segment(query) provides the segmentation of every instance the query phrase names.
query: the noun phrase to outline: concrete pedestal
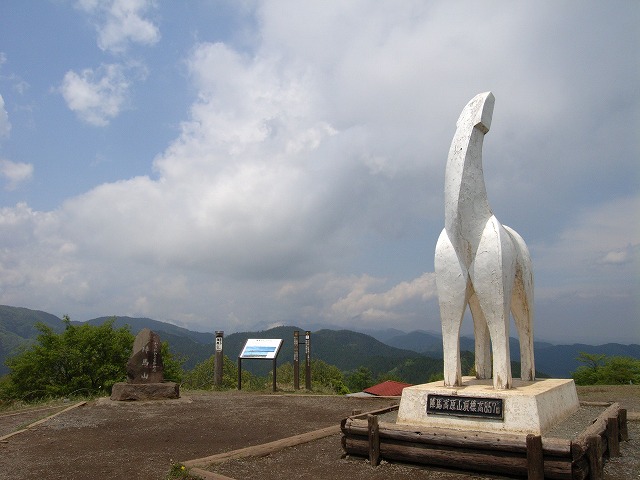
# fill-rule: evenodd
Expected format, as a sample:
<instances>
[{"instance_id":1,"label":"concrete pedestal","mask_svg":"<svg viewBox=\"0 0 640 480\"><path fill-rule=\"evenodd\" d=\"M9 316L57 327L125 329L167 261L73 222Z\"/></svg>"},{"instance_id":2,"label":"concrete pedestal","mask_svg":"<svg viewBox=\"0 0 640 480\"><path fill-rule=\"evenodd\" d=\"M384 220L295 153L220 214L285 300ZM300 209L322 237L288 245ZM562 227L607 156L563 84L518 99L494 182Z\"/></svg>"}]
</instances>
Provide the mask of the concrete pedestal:
<instances>
[{"instance_id":1,"label":"concrete pedestal","mask_svg":"<svg viewBox=\"0 0 640 480\"><path fill-rule=\"evenodd\" d=\"M473 377L464 377L462 387L444 387L444 381L407 387L403 390L398 415L397 423L401 424L474 431L540 435L567 417L578 409L579 403L574 382L569 379L548 379L526 382L514 379L514 388L507 390L494 390L491 380L478 380ZM466 416L471 410L475 410L480 403L490 406L503 418L484 416L484 410L478 417ZM429 394L433 395L433 402L440 401L438 413L427 413L427 399ZM496 402L492 400L501 398L502 402Z\"/></svg>"},{"instance_id":2,"label":"concrete pedestal","mask_svg":"<svg viewBox=\"0 0 640 480\"><path fill-rule=\"evenodd\" d=\"M112 389L111 400L118 401L152 400L171 399L176 399L180 397L179 390L179 384L172 382L138 384L121 382L114 384Z\"/></svg>"}]
</instances>

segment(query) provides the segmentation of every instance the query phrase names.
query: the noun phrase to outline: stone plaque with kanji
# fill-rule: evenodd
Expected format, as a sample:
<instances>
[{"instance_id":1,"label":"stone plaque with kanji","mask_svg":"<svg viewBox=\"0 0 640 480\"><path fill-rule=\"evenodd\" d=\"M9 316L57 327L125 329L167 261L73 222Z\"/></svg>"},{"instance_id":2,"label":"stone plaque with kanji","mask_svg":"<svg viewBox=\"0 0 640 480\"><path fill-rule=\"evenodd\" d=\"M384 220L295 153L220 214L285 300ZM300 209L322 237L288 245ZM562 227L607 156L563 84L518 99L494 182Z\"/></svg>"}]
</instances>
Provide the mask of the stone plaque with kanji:
<instances>
[{"instance_id":1,"label":"stone plaque with kanji","mask_svg":"<svg viewBox=\"0 0 640 480\"><path fill-rule=\"evenodd\" d=\"M159 335L147 328L139 332L135 339L132 354L127 364L127 378L128 383L142 384L147 383L160 383L164 381L163 372L163 364L161 352L161 344Z\"/></svg>"}]
</instances>

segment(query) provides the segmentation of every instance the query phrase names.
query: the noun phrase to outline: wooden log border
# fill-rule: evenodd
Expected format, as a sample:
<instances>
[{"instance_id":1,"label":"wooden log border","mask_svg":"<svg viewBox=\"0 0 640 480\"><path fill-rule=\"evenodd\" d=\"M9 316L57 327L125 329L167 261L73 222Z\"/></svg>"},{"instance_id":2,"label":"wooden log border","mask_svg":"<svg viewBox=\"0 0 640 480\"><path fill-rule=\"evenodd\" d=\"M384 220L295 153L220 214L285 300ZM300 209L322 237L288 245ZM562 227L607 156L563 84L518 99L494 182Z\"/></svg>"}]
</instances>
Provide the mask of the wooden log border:
<instances>
[{"instance_id":1,"label":"wooden log border","mask_svg":"<svg viewBox=\"0 0 640 480\"><path fill-rule=\"evenodd\" d=\"M372 412L347 417L341 422L342 446L347 455L368 457L372 465L376 465L382 460L420 464L469 471L500 473L532 479L587 480L600 480L604 478L603 470L605 459L620 455L619 442L628 440L627 411L617 403L603 403L604 410L589 427L572 440L534 435L525 435L476 432L466 432L451 429L414 427L385 422L375 417L399 409L396 405Z\"/></svg>"}]
</instances>

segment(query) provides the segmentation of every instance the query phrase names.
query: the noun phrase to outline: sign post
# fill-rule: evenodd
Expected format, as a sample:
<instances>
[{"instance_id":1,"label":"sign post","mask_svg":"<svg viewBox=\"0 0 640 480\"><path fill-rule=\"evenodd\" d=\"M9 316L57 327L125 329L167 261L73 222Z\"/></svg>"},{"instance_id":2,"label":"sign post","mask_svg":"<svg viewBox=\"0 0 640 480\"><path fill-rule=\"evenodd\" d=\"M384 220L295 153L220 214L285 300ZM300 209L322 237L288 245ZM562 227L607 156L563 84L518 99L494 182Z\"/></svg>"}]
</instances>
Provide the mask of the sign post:
<instances>
[{"instance_id":1,"label":"sign post","mask_svg":"<svg viewBox=\"0 0 640 480\"><path fill-rule=\"evenodd\" d=\"M294 331L293 350L294 359L293 362L294 389L294 390L298 390L300 388L299 375L299 331Z\"/></svg>"},{"instance_id":2,"label":"sign post","mask_svg":"<svg viewBox=\"0 0 640 480\"><path fill-rule=\"evenodd\" d=\"M282 339L248 339L245 344L238 358L238 390L241 390L241 383L242 371L241 369L242 359L254 359L273 360L273 391L276 392L276 365L277 359L282 343Z\"/></svg>"},{"instance_id":3,"label":"sign post","mask_svg":"<svg viewBox=\"0 0 640 480\"><path fill-rule=\"evenodd\" d=\"M223 341L224 331L215 331L215 353L214 380L214 385L217 387L222 387L223 367L224 360L223 353Z\"/></svg>"},{"instance_id":4,"label":"sign post","mask_svg":"<svg viewBox=\"0 0 640 480\"><path fill-rule=\"evenodd\" d=\"M310 336L311 332L306 330L305 335L305 343L306 363L306 367L305 374L306 372L305 385L306 389L310 391L311 389L311 364L310 357L311 359L310 352Z\"/></svg>"}]
</instances>

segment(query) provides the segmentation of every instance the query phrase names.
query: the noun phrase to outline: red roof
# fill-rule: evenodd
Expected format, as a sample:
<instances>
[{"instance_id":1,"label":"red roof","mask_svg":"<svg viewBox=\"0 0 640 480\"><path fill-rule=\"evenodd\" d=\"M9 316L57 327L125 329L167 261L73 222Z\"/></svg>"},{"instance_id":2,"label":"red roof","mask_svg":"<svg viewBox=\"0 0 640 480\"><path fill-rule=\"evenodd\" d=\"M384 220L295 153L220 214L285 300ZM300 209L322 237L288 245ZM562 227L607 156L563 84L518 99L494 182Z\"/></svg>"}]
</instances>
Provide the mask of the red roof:
<instances>
[{"instance_id":1,"label":"red roof","mask_svg":"<svg viewBox=\"0 0 640 480\"><path fill-rule=\"evenodd\" d=\"M406 387L413 385L411 384L389 380L384 382L370 387L364 390L364 392L370 394L378 396L399 396L402 394L402 390Z\"/></svg>"}]
</instances>

